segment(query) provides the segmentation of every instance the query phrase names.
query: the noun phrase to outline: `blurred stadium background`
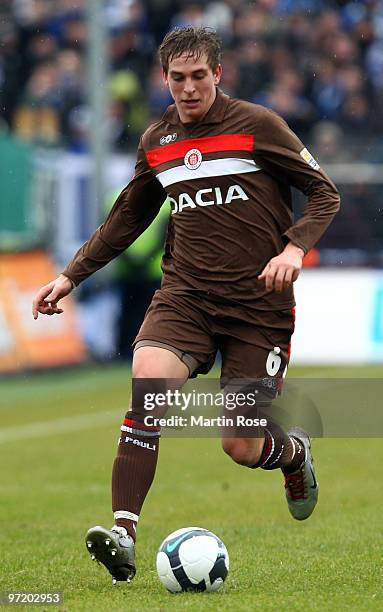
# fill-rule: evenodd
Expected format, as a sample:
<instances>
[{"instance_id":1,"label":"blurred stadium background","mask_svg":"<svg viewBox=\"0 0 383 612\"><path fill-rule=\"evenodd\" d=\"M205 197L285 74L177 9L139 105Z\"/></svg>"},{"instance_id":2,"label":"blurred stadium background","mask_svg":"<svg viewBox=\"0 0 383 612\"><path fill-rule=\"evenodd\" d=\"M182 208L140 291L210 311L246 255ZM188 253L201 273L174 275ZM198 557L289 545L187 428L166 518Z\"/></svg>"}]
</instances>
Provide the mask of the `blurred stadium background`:
<instances>
[{"instance_id":1,"label":"blurred stadium background","mask_svg":"<svg viewBox=\"0 0 383 612\"><path fill-rule=\"evenodd\" d=\"M379 439L315 439L315 453L321 485L321 501L313 517L303 525L291 521L282 498L281 474L239 469L222 454L217 439L163 439L158 473L140 519L137 579L112 591L107 573L91 564L82 541L86 529L94 523L110 524L109 480L120 420L128 405L130 344L150 296L160 279L159 259L168 212L166 206L151 228L120 258L79 287L67 301L64 316L31 318L31 299L39 287L52 279L104 217L117 194L131 177L138 137L148 123L159 118L171 99L161 82L155 49L165 32L175 25L200 24L216 27L224 43L223 89L229 94L271 106L285 118L339 186L344 207L325 237L306 258L306 266L297 284L297 330L293 339L292 377L381 377L383 356L383 1L246 0L1 0L0 9L0 461L2 467L0 517L0 590L63 592L65 610L201 610L200 596L170 597L155 578L155 551L168 532L189 524L203 525L222 537L230 552L231 572L222 592L203 600L203 610L383 610L382 578L381 481L382 445ZM93 364L83 368L60 369L62 365ZM297 214L303 199L296 193Z\"/></svg>"},{"instance_id":2,"label":"blurred stadium background","mask_svg":"<svg viewBox=\"0 0 383 612\"><path fill-rule=\"evenodd\" d=\"M132 174L139 135L149 123L159 118L171 100L161 81L156 49L167 29L183 24L208 25L218 29L224 44L222 89L231 95L265 104L280 112L341 189L343 208L327 234L305 260L306 269L297 284L297 327L293 348L293 363L380 363L383 359L383 129L383 1L307 0L211 1L163 0L3 0L0 9L0 189L0 372L30 370L91 360L130 359L130 345L151 295L160 280L159 259L168 212L167 206L154 225L126 254L83 284L68 301L67 313L62 317L31 319L30 300L37 288L55 276L100 222ZM302 198L296 193L297 214L302 208Z\"/></svg>"}]
</instances>

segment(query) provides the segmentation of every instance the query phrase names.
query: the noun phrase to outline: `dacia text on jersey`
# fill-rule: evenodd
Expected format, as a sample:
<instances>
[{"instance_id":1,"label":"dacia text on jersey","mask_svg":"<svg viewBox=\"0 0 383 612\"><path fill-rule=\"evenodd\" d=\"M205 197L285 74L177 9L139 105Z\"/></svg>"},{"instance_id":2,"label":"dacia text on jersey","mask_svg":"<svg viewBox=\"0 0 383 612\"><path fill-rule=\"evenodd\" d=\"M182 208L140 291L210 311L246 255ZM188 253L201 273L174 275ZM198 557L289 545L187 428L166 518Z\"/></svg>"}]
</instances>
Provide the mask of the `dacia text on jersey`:
<instances>
[{"instance_id":1,"label":"dacia text on jersey","mask_svg":"<svg viewBox=\"0 0 383 612\"><path fill-rule=\"evenodd\" d=\"M172 214L178 213L187 208L205 207L208 206L224 204L229 204L234 200L239 199L245 201L250 199L242 187L238 185L231 185L227 190L216 187L200 189L195 193L194 198L189 194L185 192L180 194L177 199L169 197L172 207Z\"/></svg>"}]
</instances>

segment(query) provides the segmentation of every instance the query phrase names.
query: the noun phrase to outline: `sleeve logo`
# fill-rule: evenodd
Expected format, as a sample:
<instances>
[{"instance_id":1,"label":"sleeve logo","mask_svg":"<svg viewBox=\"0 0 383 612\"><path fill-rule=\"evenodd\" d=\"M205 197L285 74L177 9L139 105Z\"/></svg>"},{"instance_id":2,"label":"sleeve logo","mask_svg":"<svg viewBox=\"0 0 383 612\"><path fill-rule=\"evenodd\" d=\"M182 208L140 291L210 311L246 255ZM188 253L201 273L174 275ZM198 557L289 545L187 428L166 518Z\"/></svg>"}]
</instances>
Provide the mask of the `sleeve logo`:
<instances>
[{"instance_id":1,"label":"sleeve logo","mask_svg":"<svg viewBox=\"0 0 383 612\"><path fill-rule=\"evenodd\" d=\"M186 154L184 158L184 165L190 170L195 170L201 165L202 161L202 156L201 152L197 149L193 149L189 150Z\"/></svg>"},{"instance_id":2,"label":"sleeve logo","mask_svg":"<svg viewBox=\"0 0 383 612\"><path fill-rule=\"evenodd\" d=\"M170 144L170 143L175 141L177 138L177 133L175 132L176 133L169 134L160 138L160 145Z\"/></svg>"},{"instance_id":3,"label":"sleeve logo","mask_svg":"<svg viewBox=\"0 0 383 612\"><path fill-rule=\"evenodd\" d=\"M300 151L300 156L307 162L309 166L316 170L319 170L320 168L319 164L317 162L306 148L305 148Z\"/></svg>"}]
</instances>

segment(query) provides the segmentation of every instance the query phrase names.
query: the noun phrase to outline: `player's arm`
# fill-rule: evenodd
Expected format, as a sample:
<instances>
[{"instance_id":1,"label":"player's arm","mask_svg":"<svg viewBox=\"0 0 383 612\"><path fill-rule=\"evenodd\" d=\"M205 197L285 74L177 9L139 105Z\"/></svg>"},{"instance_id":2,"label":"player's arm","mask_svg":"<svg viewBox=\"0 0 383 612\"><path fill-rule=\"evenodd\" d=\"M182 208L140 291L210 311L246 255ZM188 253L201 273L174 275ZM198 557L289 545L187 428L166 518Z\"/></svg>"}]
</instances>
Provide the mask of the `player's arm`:
<instances>
[{"instance_id":1,"label":"player's arm","mask_svg":"<svg viewBox=\"0 0 383 612\"><path fill-rule=\"evenodd\" d=\"M285 121L271 110L264 109L261 120L258 121L255 130L255 147L254 156L258 164L275 178L281 185L292 186L301 191L307 198L305 209L301 218L283 233L283 239L286 245L283 252L269 261L258 278L264 280L267 288L271 290L282 291L298 278L304 256L314 245L324 233L339 209L340 203L339 194L333 182L320 167L298 138L289 128Z\"/></svg>"},{"instance_id":2,"label":"player's arm","mask_svg":"<svg viewBox=\"0 0 383 612\"><path fill-rule=\"evenodd\" d=\"M111 261L131 245L147 228L157 215L166 197L166 192L148 167L143 149L140 145L135 171L135 175L129 184L121 193L114 204L106 220L84 244L78 251L60 276L40 289L33 301L32 310L34 318L37 319L38 313L51 315L56 314L61 314L62 309L57 306L59 300L69 294L74 287Z\"/></svg>"}]
</instances>

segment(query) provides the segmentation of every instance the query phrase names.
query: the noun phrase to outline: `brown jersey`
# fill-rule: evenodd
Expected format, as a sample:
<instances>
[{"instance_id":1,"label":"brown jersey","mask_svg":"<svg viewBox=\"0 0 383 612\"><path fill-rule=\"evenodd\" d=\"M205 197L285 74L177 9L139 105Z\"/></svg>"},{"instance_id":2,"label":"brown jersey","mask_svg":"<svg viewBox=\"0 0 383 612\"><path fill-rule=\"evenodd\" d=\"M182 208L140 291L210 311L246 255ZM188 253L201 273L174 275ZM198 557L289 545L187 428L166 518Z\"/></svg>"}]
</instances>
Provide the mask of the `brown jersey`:
<instances>
[{"instance_id":1,"label":"brown jersey","mask_svg":"<svg viewBox=\"0 0 383 612\"><path fill-rule=\"evenodd\" d=\"M289 288L281 294L266 291L264 283L257 279L267 262L282 251L287 242L291 241L307 252L323 234L339 207L339 195L334 185L282 118L267 108L231 98L218 89L216 99L205 117L196 123L184 124L180 121L175 105L170 106L161 120L148 128L140 140L134 178L122 192L105 222L81 248L64 272L76 285L126 249L151 223L165 199L169 197L172 208L162 265L164 274L163 288L176 293L192 293L212 300L265 310L287 308L293 304L293 289ZM291 197L291 185L307 195L308 200L303 216L294 224Z\"/></svg>"}]
</instances>

